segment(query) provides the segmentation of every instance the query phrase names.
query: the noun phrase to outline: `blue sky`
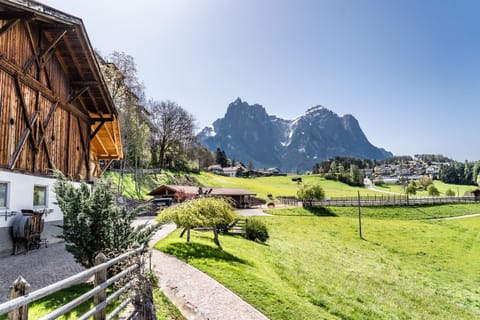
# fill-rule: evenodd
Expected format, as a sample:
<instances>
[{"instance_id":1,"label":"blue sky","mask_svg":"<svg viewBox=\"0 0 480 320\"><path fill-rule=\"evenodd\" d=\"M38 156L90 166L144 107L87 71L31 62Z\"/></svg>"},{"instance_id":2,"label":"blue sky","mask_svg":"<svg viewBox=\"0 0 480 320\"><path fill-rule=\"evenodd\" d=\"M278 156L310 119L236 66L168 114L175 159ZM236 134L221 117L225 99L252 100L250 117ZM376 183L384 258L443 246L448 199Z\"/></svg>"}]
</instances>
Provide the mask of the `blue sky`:
<instances>
[{"instance_id":1,"label":"blue sky","mask_svg":"<svg viewBox=\"0 0 480 320\"><path fill-rule=\"evenodd\" d=\"M92 44L104 54L117 50L134 56L149 99L176 101L196 117L200 128L223 116L229 103L239 97L249 102L262 104L270 114L292 119L313 105L323 105L340 115L353 114L372 143L400 155L412 155L418 153L441 153L457 160L480 160L479 136L476 129L480 120L480 1L338 0L290 0L151 0L122 1L104 0L43 0L44 3L83 19Z\"/></svg>"}]
</instances>

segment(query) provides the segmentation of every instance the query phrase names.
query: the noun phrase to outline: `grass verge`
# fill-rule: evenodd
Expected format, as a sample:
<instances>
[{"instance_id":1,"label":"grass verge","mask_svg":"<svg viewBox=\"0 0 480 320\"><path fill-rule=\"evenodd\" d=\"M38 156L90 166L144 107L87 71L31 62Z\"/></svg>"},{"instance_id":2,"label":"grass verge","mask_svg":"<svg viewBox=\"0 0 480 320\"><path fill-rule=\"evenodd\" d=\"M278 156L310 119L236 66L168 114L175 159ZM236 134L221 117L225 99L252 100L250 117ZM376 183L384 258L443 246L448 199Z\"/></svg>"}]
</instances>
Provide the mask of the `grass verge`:
<instances>
[{"instance_id":1,"label":"grass verge","mask_svg":"<svg viewBox=\"0 0 480 320\"><path fill-rule=\"evenodd\" d=\"M79 284L52 294L37 301L29 305L29 319L38 319L47 314L62 306L86 292L92 288L92 285L88 284ZM156 307L157 320L183 320L185 319L178 310L159 289L154 289L154 299ZM77 319L93 307L93 299L90 299L89 301L79 306L74 310L59 318L61 319ZM112 304L107 307L107 314L111 312L119 304ZM1 315L0 320L7 320L7 315Z\"/></svg>"}]
</instances>

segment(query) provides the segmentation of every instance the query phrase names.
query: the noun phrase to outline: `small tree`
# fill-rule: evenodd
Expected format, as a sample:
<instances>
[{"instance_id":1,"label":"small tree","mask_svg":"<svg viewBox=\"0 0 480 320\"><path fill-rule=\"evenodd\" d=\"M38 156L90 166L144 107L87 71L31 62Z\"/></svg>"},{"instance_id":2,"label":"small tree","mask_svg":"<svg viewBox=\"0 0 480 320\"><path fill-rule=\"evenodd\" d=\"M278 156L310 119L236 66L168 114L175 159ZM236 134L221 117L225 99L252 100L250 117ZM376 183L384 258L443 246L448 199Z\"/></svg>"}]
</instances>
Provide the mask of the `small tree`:
<instances>
[{"instance_id":1,"label":"small tree","mask_svg":"<svg viewBox=\"0 0 480 320\"><path fill-rule=\"evenodd\" d=\"M410 195L415 195L416 193L416 183L414 181L410 181L407 186L406 191L407 194Z\"/></svg>"},{"instance_id":2,"label":"small tree","mask_svg":"<svg viewBox=\"0 0 480 320\"><path fill-rule=\"evenodd\" d=\"M172 221L179 227L183 227L184 229L180 236L187 232L187 243L190 244L190 229L197 227L213 227L214 241L220 248L221 246L218 237L218 231L221 226L228 225L232 223L236 217L233 208L229 202L221 198L205 197L200 197L163 210L157 219L160 221Z\"/></svg>"},{"instance_id":3,"label":"small tree","mask_svg":"<svg viewBox=\"0 0 480 320\"><path fill-rule=\"evenodd\" d=\"M115 194L109 181L99 179L91 192L84 182L78 188L64 178L59 172L55 186L55 191L58 204L64 215L63 233L61 237L65 239L67 251L73 254L75 260L87 268L94 266L94 258L100 252L106 254L128 250L134 243L147 244L157 227L142 225L133 228L131 224L140 211L128 211L124 208L118 208L115 204Z\"/></svg>"},{"instance_id":4,"label":"small tree","mask_svg":"<svg viewBox=\"0 0 480 320\"><path fill-rule=\"evenodd\" d=\"M432 184L433 185L429 185L427 189L427 192L429 196L439 196L440 194L439 190Z\"/></svg>"},{"instance_id":5,"label":"small tree","mask_svg":"<svg viewBox=\"0 0 480 320\"><path fill-rule=\"evenodd\" d=\"M305 202L308 201L309 205L311 206L313 201L316 200L321 200L325 197L325 193L322 187L318 184L314 185L302 184L303 185L299 185L299 188L297 192L297 197L301 199Z\"/></svg>"}]
</instances>

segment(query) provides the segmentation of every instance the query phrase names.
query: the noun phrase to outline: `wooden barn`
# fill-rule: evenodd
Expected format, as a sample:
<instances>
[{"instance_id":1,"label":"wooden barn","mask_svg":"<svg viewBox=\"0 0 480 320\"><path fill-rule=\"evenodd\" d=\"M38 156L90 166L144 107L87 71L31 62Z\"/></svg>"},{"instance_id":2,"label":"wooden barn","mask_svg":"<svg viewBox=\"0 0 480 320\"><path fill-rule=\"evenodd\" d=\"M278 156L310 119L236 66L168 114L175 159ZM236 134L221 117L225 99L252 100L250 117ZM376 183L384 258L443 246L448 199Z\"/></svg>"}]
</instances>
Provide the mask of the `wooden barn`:
<instances>
[{"instance_id":1,"label":"wooden barn","mask_svg":"<svg viewBox=\"0 0 480 320\"><path fill-rule=\"evenodd\" d=\"M24 0L0 0L0 252L11 249L8 231L13 216L24 209L45 211L45 234L60 233L52 227L62 221L62 214L57 206L52 186L55 181L49 177L53 170L59 170L72 180L94 180L114 160L122 157L121 139L116 110L102 75L82 20L34 1Z\"/></svg>"},{"instance_id":2,"label":"wooden barn","mask_svg":"<svg viewBox=\"0 0 480 320\"><path fill-rule=\"evenodd\" d=\"M148 193L156 199L164 199L169 198L176 202L180 202L197 197L201 194L217 197L229 198L233 200L233 204L238 208L246 208L250 206L251 200L256 194L244 189L236 188L216 188L192 186L170 185L163 185Z\"/></svg>"}]
</instances>

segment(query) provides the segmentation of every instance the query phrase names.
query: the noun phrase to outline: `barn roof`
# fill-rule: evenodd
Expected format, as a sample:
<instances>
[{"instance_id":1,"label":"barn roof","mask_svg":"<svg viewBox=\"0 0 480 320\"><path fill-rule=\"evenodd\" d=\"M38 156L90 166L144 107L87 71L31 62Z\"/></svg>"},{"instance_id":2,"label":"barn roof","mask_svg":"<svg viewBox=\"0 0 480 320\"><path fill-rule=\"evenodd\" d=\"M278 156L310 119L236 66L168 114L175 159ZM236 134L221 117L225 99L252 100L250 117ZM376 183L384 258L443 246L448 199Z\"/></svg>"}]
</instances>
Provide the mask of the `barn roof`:
<instances>
[{"instance_id":1,"label":"barn roof","mask_svg":"<svg viewBox=\"0 0 480 320\"><path fill-rule=\"evenodd\" d=\"M54 54L69 78L72 92L68 100L75 101L74 108L69 101L60 101L61 106L81 118L91 123L91 151L99 159L120 159L123 155L117 113L115 106L101 72L85 28L81 19L34 1L28 0L0 0L0 19L7 19L13 23L25 19L38 25L51 45L41 58L45 58L49 55Z\"/></svg>"}]
</instances>

